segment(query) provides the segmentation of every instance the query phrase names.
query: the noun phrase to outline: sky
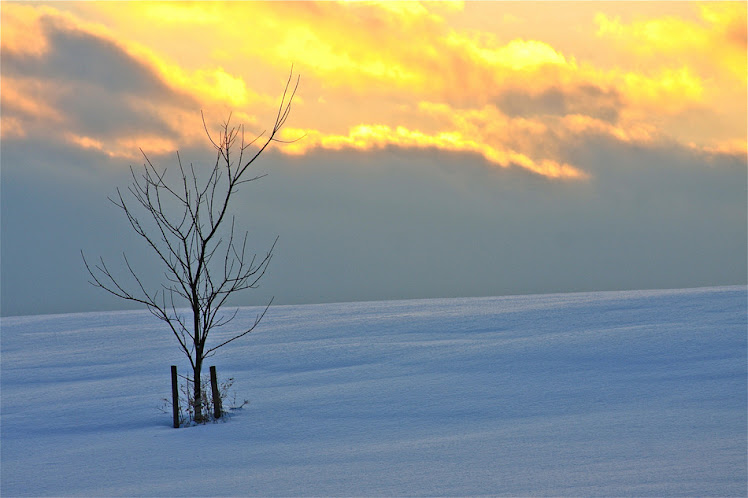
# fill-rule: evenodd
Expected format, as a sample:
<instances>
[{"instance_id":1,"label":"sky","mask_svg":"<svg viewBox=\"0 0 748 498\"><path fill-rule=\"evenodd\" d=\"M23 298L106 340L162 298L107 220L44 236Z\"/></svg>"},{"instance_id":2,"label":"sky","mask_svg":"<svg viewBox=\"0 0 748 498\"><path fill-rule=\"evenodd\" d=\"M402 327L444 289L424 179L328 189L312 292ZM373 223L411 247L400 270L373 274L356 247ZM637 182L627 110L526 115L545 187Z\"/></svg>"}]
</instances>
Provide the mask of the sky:
<instances>
[{"instance_id":1,"label":"sky","mask_svg":"<svg viewBox=\"0 0 748 498\"><path fill-rule=\"evenodd\" d=\"M228 116L254 137L271 127L289 73L301 79L282 137L251 168L266 177L244 186L233 207L240 227L248 231L250 249L262 255L279 236L272 262L259 288L236 296L235 305L282 304L746 284L748 271L746 2L191 2L1 2L0 7L0 244L1 312L4 316L133 308L91 285L80 254L103 259L116 271L125 270L122 253L157 286L162 269L108 197L130 184L130 166L141 168L144 154L159 168L176 168L176 153L199 168L210 167L213 156L200 116L214 132Z\"/></svg>"}]
</instances>

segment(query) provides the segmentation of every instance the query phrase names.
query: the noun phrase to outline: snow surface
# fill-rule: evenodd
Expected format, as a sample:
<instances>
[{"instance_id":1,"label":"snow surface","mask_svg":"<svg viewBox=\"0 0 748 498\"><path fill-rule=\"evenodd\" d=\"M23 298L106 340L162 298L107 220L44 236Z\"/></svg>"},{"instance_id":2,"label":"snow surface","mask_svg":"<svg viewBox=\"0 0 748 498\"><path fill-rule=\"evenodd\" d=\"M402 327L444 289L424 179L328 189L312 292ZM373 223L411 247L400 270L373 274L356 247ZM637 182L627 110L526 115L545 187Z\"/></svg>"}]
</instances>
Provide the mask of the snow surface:
<instances>
[{"instance_id":1,"label":"snow surface","mask_svg":"<svg viewBox=\"0 0 748 498\"><path fill-rule=\"evenodd\" d=\"M237 393L252 402L225 423L178 429L171 428L171 416L156 409L170 391L170 364L187 374L187 364L163 324L144 311L16 317L2 319L1 495L137 495L160 496L223 495L387 495L467 495L746 496L747 487L747 333L747 288L739 287L272 307L255 333L221 350L213 359L221 377L235 376ZM246 308L232 326L251 322L258 310ZM215 331L216 342L232 331Z\"/></svg>"}]
</instances>

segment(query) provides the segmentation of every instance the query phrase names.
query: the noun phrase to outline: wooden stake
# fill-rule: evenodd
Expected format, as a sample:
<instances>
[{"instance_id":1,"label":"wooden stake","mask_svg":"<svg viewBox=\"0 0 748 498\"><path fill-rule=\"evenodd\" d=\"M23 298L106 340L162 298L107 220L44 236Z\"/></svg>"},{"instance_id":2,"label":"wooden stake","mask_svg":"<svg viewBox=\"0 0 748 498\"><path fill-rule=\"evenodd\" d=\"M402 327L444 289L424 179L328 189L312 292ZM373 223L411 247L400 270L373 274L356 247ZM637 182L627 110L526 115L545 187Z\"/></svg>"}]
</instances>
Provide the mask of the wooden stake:
<instances>
[{"instance_id":1,"label":"wooden stake","mask_svg":"<svg viewBox=\"0 0 748 498\"><path fill-rule=\"evenodd\" d=\"M178 385L177 366L173 365L171 367L172 391L173 422L173 428L179 428L180 424L179 415L179 396Z\"/></svg>"},{"instance_id":2,"label":"wooden stake","mask_svg":"<svg viewBox=\"0 0 748 498\"><path fill-rule=\"evenodd\" d=\"M218 388L217 380L216 367L211 365L210 369L212 396L214 408L214 418L218 420L221 416L222 409L219 389Z\"/></svg>"}]
</instances>

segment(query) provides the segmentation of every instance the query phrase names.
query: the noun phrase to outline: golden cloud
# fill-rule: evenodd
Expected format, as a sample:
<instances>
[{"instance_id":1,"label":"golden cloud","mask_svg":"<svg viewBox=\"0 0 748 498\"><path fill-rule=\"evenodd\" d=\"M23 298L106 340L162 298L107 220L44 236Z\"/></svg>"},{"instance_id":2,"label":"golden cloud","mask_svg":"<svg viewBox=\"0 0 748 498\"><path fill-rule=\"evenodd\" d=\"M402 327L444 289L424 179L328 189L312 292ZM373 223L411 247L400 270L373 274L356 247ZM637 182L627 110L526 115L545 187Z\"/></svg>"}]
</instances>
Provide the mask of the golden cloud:
<instances>
[{"instance_id":1,"label":"golden cloud","mask_svg":"<svg viewBox=\"0 0 748 498\"><path fill-rule=\"evenodd\" d=\"M295 141L283 148L283 152L290 154L303 154L312 149L319 148L331 150L360 150L364 151L394 146L405 148L433 148L446 151L478 153L489 162L501 167L519 166L539 175L555 179L585 179L589 177L585 172L571 165L550 159L535 160L520 152L504 148L499 144L493 145L464 135L458 131L446 131L435 134L427 134L417 130L411 130L401 126L392 129L389 125L379 124L375 125L358 125L351 128L346 135L326 134L313 129L302 129L288 128L283 131L282 138Z\"/></svg>"},{"instance_id":2,"label":"golden cloud","mask_svg":"<svg viewBox=\"0 0 748 498\"><path fill-rule=\"evenodd\" d=\"M748 141L744 139L733 139L735 140L715 141L714 143L707 145L702 145L691 143L688 145L693 149L710 154L721 155L729 155L744 158L748 158Z\"/></svg>"},{"instance_id":3,"label":"golden cloud","mask_svg":"<svg viewBox=\"0 0 748 498\"><path fill-rule=\"evenodd\" d=\"M626 24L618 18L610 18L602 12L596 15L595 20L598 26L597 36L615 40L621 49L631 51L642 57L659 58L667 57L671 60L686 61L703 67L711 72L716 71L728 73L745 85L748 75L746 64L746 43L747 39L746 26L747 6L745 2L709 2L698 5L700 16L699 22L670 16L652 19L642 19Z\"/></svg>"},{"instance_id":4,"label":"golden cloud","mask_svg":"<svg viewBox=\"0 0 748 498\"><path fill-rule=\"evenodd\" d=\"M619 87L631 104L637 107L649 108L659 112L676 113L702 100L704 88L702 79L694 74L688 67L682 67L676 70L665 68L655 75L649 76L634 72L628 72L622 75L622 82Z\"/></svg>"},{"instance_id":5,"label":"golden cloud","mask_svg":"<svg viewBox=\"0 0 748 498\"><path fill-rule=\"evenodd\" d=\"M176 94L184 95L211 113L234 111L234 117L255 127L277 108L278 94L292 64L303 77L301 94L295 100L292 121L296 125L283 136L293 139L306 132L307 138L284 147L288 153L301 154L313 148L367 150L391 146L477 153L499 167L518 166L550 178L584 179L588 174L560 159L561 138L572 139L600 133L628 143L651 143L665 139L712 151L740 150L745 137L746 52L744 3L710 3L694 6L694 16L687 18L679 14L651 16L636 3L626 4L633 21L608 13L606 4L596 4L597 14L579 22L576 36L584 45L554 43L526 16L506 13L501 2L470 4L471 15L512 22L513 35L472 25L460 2L194 2L93 2L45 6L8 4L3 7L2 49L37 57L50 49L39 19L63 19L67 26L107 40L152 72ZM176 136L168 139L141 135L115 141L93 136L68 137L76 146L117 150L141 140L157 151L203 138L199 111L180 104L151 101L142 95L128 98L129 104L171 123ZM46 98L11 83L9 94L3 86L3 105L20 113L61 117ZM683 130L683 115L696 111L722 126L703 126L698 139ZM534 105L532 112L507 115L499 109L517 95ZM15 134L19 127L12 123L2 129ZM152 29L139 29L145 21Z\"/></svg>"}]
</instances>

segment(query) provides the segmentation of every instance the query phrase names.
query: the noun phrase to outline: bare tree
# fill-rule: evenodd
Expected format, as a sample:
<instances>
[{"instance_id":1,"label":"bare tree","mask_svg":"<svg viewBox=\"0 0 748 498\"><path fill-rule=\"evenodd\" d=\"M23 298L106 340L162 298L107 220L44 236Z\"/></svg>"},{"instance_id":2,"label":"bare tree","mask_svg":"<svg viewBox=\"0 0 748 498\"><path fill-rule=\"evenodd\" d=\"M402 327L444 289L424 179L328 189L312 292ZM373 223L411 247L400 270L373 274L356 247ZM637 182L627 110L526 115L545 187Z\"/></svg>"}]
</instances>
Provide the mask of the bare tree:
<instances>
[{"instance_id":1,"label":"bare tree","mask_svg":"<svg viewBox=\"0 0 748 498\"><path fill-rule=\"evenodd\" d=\"M126 280L115 276L101 257L98 264L90 265L82 251L83 261L92 279L91 283L120 298L145 305L152 314L167 324L192 366L196 422L202 422L201 374L204 360L222 347L252 332L264 316L272 301L256 317L253 323L239 332L214 344L207 343L211 330L226 325L236 317L238 308L228 314L221 311L230 295L246 289L255 288L265 272L272 257L277 238L263 257L247 253L248 232L239 237L235 232L235 218L229 211L231 201L242 185L259 179L266 175L248 176L249 168L272 142L279 142L277 135L288 118L299 81L298 75L294 84L292 71L286 83L272 130L246 143L243 126L230 126L230 116L222 125L217 139L210 135L203 115L203 124L207 136L216 152L216 159L210 171L198 172L192 164L187 169L176 152L180 178L171 185L166 182L166 170L160 172L141 149L145 162L139 175L131 166L132 182L126 196L118 187L116 196L109 199L124 212L131 227L157 256L164 270L165 281L151 291L123 253L124 263L130 276Z\"/></svg>"}]
</instances>

